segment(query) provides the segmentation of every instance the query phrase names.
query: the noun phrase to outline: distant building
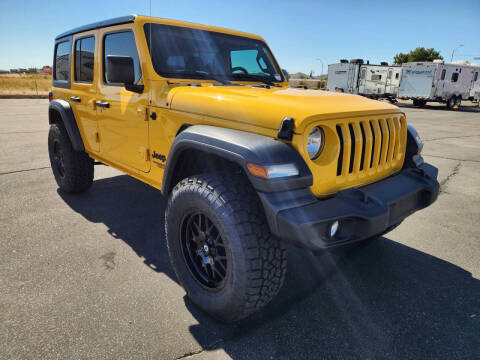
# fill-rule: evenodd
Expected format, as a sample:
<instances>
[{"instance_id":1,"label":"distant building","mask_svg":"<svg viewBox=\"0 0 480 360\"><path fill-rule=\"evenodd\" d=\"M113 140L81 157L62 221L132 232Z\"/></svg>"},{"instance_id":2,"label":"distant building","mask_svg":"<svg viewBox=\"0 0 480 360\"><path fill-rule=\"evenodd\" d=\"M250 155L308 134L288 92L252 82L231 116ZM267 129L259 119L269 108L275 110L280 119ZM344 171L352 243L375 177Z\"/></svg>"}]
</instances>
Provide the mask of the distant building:
<instances>
[{"instance_id":1,"label":"distant building","mask_svg":"<svg viewBox=\"0 0 480 360\"><path fill-rule=\"evenodd\" d=\"M42 72L45 74L52 74L52 67L48 65L42 67Z\"/></svg>"}]
</instances>

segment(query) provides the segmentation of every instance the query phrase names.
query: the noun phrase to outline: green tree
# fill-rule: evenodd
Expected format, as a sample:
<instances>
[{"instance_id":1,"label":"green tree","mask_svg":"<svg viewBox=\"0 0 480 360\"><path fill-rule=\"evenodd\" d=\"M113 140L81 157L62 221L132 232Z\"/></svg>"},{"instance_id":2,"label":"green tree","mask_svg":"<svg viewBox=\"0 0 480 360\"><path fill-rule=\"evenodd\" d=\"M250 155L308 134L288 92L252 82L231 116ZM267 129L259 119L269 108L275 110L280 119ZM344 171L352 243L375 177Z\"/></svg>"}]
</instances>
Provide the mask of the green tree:
<instances>
[{"instance_id":1,"label":"green tree","mask_svg":"<svg viewBox=\"0 0 480 360\"><path fill-rule=\"evenodd\" d=\"M399 65L408 62L408 54L403 53L399 53L395 55L393 60L394 64L398 64Z\"/></svg>"},{"instance_id":2,"label":"green tree","mask_svg":"<svg viewBox=\"0 0 480 360\"><path fill-rule=\"evenodd\" d=\"M418 47L407 54L399 53L394 56L394 64L401 64L406 62L425 61L432 61L436 59L443 59L439 52L432 48L426 49L423 47Z\"/></svg>"}]
</instances>

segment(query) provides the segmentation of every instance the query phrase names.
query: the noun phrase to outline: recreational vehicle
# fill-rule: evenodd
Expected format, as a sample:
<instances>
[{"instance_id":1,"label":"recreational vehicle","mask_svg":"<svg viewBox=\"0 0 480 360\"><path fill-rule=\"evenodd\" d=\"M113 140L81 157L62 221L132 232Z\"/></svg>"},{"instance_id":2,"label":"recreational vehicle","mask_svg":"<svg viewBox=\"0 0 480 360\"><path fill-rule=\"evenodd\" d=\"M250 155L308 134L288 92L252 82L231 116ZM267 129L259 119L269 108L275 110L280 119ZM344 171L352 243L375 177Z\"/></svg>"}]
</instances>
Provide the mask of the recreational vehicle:
<instances>
[{"instance_id":1,"label":"recreational vehicle","mask_svg":"<svg viewBox=\"0 0 480 360\"><path fill-rule=\"evenodd\" d=\"M337 91L357 94L372 98L388 98L392 100L396 97L401 76L401 67L397 66L389 66L387 62L383 62L379 65L369 64L364 64L362 59L354 59L349 62L345 59L336 64L330 64L328 67L328 72L327 89L330 91Z\"/></svg>"},{"instance_id":2,"label":"recreational vehicle","mask_svg":"<svg viewBox=\"0 0 480 360\"><path fill-rule=\"evenodd\" d=\"M415 106L423 106L428 102L445 102L448 108L459 107L463 98L467 100L470 96L475 67L470 64L465 62L453 63L445 63L441 60L435 60L432 62L413 62L402 64L402 73L400 85L398 93L398 98L405 99L412 99Z\"/></svg>"},{"instance_id":3,"label":"recreational vehicle","mask_svg":"<svg viewBox=\"0 0 480 360\"><path fill-rule=\"evenodd\" d=\"M480 70L480 66L477 66L474 70L474 74L470 91L470 100L479 102L480 98L480 78L479 74Z\"/></svg>"}]
</instances>

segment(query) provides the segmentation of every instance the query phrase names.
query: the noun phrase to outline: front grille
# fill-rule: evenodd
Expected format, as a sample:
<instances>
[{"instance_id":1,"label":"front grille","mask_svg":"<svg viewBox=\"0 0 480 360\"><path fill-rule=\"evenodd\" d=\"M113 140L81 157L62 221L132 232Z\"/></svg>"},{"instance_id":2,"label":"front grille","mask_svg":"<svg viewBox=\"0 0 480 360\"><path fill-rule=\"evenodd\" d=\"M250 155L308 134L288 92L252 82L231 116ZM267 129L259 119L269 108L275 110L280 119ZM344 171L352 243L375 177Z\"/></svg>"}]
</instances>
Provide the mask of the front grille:
<instances>
[{"instance_id":1,"label":"front grille","mask_svg":"<svg viewBox=\"0 0 480 360\"><path fill-rule=\"evenodd\" d=\"M375 172L383 172L397 165L399 161L403 161L403 151L406 139L406 122L404 117L387 117L378 119L344 122L336 124L336 130L340 143L340 148L337 165L337 177L353 180L368 173Z\"/></svg>"}]
</instances>

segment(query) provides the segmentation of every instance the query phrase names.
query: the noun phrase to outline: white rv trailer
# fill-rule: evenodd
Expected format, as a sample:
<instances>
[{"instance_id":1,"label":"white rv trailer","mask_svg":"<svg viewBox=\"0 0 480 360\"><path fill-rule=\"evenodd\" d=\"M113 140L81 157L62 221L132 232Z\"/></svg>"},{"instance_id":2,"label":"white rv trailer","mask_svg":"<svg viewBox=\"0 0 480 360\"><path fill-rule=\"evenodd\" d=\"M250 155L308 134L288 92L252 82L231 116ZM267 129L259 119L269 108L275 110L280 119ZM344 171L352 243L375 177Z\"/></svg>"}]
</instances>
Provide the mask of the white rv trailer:
<instances>
[{"instance_id":1,"label":"white rv trailer","mask_svg":"<svg viewBox=\"0 0 480 360\"><path fill-rule=\"evenodd\" d=\"M357 94L372 98L385 98L394 99L398 90L401 74L401 67L397 66L389 66L386 62L379 65L371 64L364 64L362 59L354 59L349 62L346 60L341 60L340 63L332 64L328 66L327 90L332 91L336 91Z\"/></svg>"},{"instance_id":2,"label":"white rv trailer","mask_svg":"<svg viewBox=\"0 0 480 360\"><path fill-rule=\"evenodd\" d=\"M474 74L475 67L467 63L445 63L441 60L436 60L432 62L416 62L406 63L402 65L402 75L397 97L403 99L412 99L415 106L423 106L428 102L445 102L448 108L460 105L461 101L470 97L470 91Z\"/></svg>"},{"instance_id":3,"label":"white rv trailer","mask_svg":"<svg viewBox=\"0 0 480 360\"><path fill-rule=\"evenodd\" d=\"M476 66L474 70L474 75L470 91L470 100L476 101L480 101L480 78L479 74L480 70L480 66Z\"/></svg>"}]
</instances>

